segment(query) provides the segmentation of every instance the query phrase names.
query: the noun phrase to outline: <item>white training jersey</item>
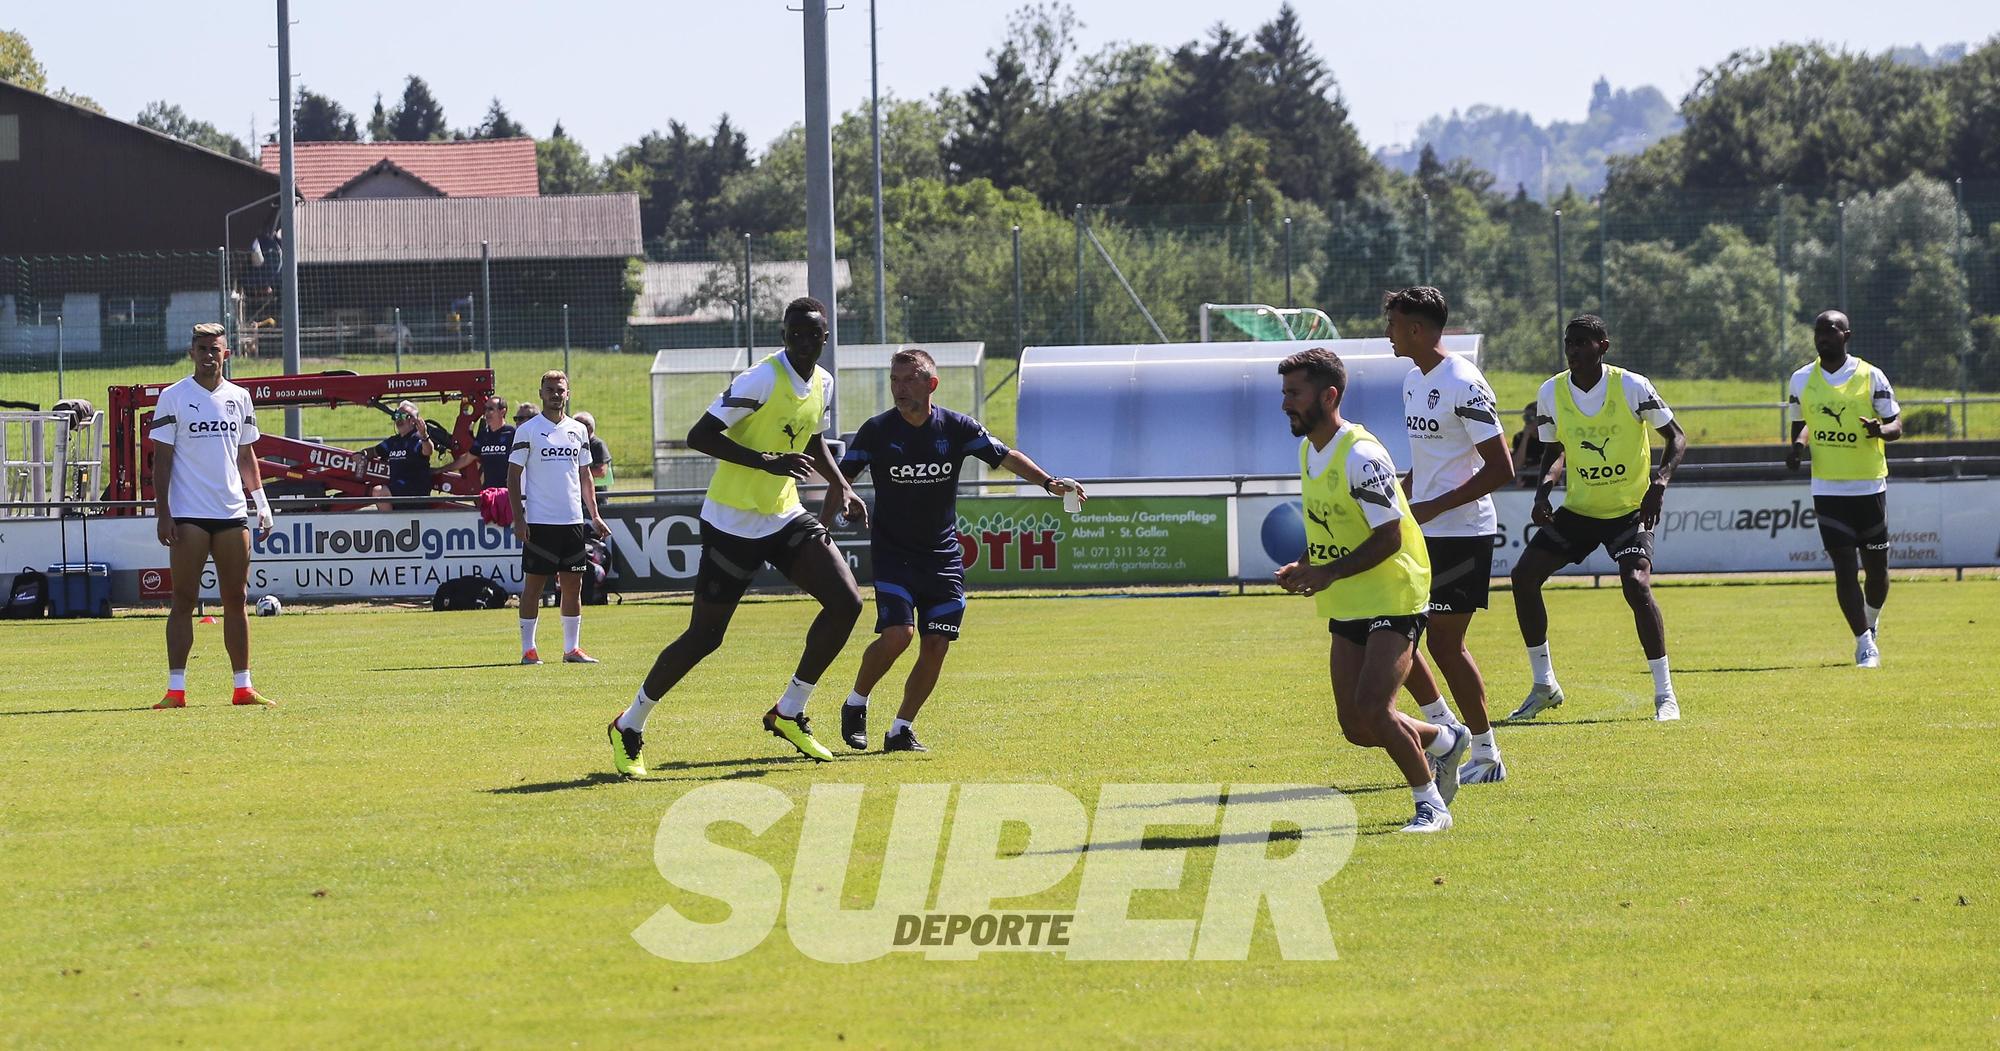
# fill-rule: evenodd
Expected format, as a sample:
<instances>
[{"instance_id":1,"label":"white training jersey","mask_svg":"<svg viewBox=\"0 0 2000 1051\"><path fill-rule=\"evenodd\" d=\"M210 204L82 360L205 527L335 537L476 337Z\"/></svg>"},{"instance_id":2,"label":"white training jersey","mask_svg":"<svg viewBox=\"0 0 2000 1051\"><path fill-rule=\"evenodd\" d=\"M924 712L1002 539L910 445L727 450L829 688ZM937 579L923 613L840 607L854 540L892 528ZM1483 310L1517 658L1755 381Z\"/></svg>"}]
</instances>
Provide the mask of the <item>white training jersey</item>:
<instances>
[{"instance_id":1,"label":"white training jersey","mask_svg":"<svg viewBox=\"0 0 2000 1051\"><path fill-rule=\"evenodd\" d=\"M1384 447L1374 440L1363 438L1350 447L1344 468L1350 491L1361 510L1364 520L1370 528L1378 528L1401 517L1401 510L1395 502L1396 472L1391 458ZM1324 448L1313 448L1310 438L1304 438L1307 468L1314 479L1322 476L1331 464L1334 450L1347 432L1355 426L1351 421L1338 429ZM1367 499L1361 495L1363 490L1372 491L1378 499Z\"/></svg>"},{"instance_id":2,"label":"white training jersey","mask_svg":"<svg viewBox=\"0 0 2000 1051\"><path fill-rule=\"evenodd\" d=\"M1673 413L1646 377L1628 370L1624 374L1624 393L1628 411L1655 431L1675 419ZM1540 439L1547 444L1557 442L1556 411L1556 377L1552 377L1540 386L1537 401L1537 428ZM1608 373L1589 391L1582 391L1570 380L1570 393L1579 411L1586 415L1595 416L1602 410L1609 386Z\"/></svg>"},{"instance_id":3,"label":"white training jersey","mask_svg":"<svg viewBox=\"0 0 2000 1051\"><path fill-rule=\"evenodd\" d=\"M760 361L734 379L707 409L707 415L715 417L727 427L733 427L768 402L775 391L775 371L762 368ZM722 504L710 498L705 500L699 515L702 521L725 533L748 539L756 539L775 534L794 518L809 513L802 505L773 515ZM778 360L795 396L803 398L810 393L809 380L798 375L785 354L778 354ZM832 377L826 374L822 380L822 400L828 411L822 416L821 431L829 425L833 400Z\"/></svg>"},{"instance_id":4,"label":"white training jersey","mask_svg":"<svg viewBox=\"0 0 2000 1051\"><path fill-rule=\"evenodd\" d=\"M574 525L583 523L582 495L579 469L591 462L585 425L567 415L561 422L551 422L544 413L517 427L508 463L522 466L524 520L533 525Z\"/></svg>"},{"instance_id":5,"label":"white training jersey","mask_svg":"<svg viewBox=\"0 0 2000 1051\"><path fill-rule=\"evenodd\" d=\"M1886 479L1837 480L1815 477L1811 481L1811 496L1863 496L1886 492ZM1872 406L1877 418L1886 423L1900 416L1900 407L1895 399L1891 385L1879 367L1874 367ZM1788 410L1790 421L1803 422L1801 399L1813 370L1821 368L1815 360L1795 371L1790 381ZM1831 373L1821 373L1830 386L1842 386L1852 379L1857 367L1857 359L1850 354L1839 369Z\"/></svg>"},{"instance_id":6,"label":"white training jersey","mask_svg":"<svg viewBox=\"0 0 2000 1051\"><path fill-rule=\"evenodd\" d=\"M255 443L260 436L247 390L223 378L212 392L189 375L160 392L148 434L154 442L174 448L168 496L168 513L175 518L246 519L247 506L238 463L239 450Z\"/></svg>"},{"instance_id":7,"label":"white training jersey","mask_svg":"<svg viewBox=\"0 0 2000 1051\"><path fill-rule=\"evenodd\" d=\"M1448 354L1427 373L1413 366L1403 381L1403 399L1411 452L1411 503L1434 499L1468 482L1485 464L1476 447L1482 442L1503 437L1493 393L1476 366L1462 356ZM1492 536L1498 531L1497 513L1490 495L1445 511L1421 527L1425 536L1450 537Z\"/></svg>"}]
</instances>

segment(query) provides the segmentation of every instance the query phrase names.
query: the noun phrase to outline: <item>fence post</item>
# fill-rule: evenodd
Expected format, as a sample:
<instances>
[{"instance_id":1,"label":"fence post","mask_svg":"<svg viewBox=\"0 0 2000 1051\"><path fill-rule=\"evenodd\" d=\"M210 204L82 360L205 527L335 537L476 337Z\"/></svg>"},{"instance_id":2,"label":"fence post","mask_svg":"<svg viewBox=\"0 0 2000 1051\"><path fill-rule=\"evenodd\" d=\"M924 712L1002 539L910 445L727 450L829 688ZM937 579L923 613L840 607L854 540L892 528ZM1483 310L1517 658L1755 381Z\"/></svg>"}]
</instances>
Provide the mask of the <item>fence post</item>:
<instances>
[{"instance_id":1,"label":"fence post","mask_svg":"<svg viewBox=\"0 0 2000 1051\"><path fill-rule=\"evenodd\" d=\"M1601 195L1598 202L1598 213L1599 297L1597 314L1608 322L1608 213Z\"/></svg>"},{"instance_id":2,"label":"fence post","mask_svg":"<svg viewBox=\"0 0 2000 1051\"><path fill-rule=\"evenodd\" d=\"M1844 200L1837 203L1836 218L1838 290L1838 306L1842 313L1848 313L1848 270L1845 231L1845 213L1848 201Z\"/></svg>"},{"instance_id":3,"label":"fence post","mask_svg":"<svg viewBox=\"0 0 2000 1051\"><path fill-rule=\"evenodd\" d=\"M1559 361L1563 360L1560 356L1564 350L1562 344L1565 322L1565 280L1563 250L1564 243L1563 228L1563 212L1556 208L1553 212L1553 232L1555 295L1556 333L1558 340Z\"/></svg>"},{"instance_id":4,"label":"fence post","mask_svg":"<svg viewBox=\"0 0 2000 1051\"><path fill-rule=\"evenodd\" d=\"M902 342L907 343L914 342L912 327L912 316L911 297L905 293L900 296L903 311Z\"/></svg>"},{"instance_id":5,"label":"fence post","mask_svg":"<svg viewBox=\"0 0 2000 1051\"><path fill-rule=\"evenodd\" d=\"M1959 396L1960 424L1958 438L1969 438L1969 417L1966 399L1969 385L1969 365L1967 356L1970 348L1969 312L1970 283L1965 263L1964 246L1964 232L1968 224L1963 199L1963 178L1954 178L1955 209L1954 213L1955 263L1959 273L1961 347L1959 355Z\"/></svg>"},{"instance_id":6,"label":"fence post","mask_svg":"<svg viewBox=\"0 0 2000 1051\"><path fill-rule=\"evenodd\" d=\"M561 306L563 342L563 367L566 375L570 373L571 363L570 306L565 302ZM746 317L747 315L747 302L746 304Z\"/></svg>"},{"instance_id":7,"label":"fence post","mask_svg":"<svg viewBox=\"0 0 2000 1051\"><path fill-rule=\"evenodd\" d=\"M395 372L400 374L403 366L402 362L404 345L403 330L400 307L394 307L393 312L393 325Z\"/></svg>"},{"instance_id":8,"label":"fence post","mask_svg":"<svg viewBox=\"0 0 2000 1051\"><path fill-rule=\"evenodd\" d=\"M1423 211L1423 251L1421 280L1424 285L1431 285L1432 228L1431 198L1426 192L1422 195Z\"/></svg>"},{"instance_id":9,"label":"fence post","mask_svg":"<svg viewBox=\"0 0 2000 1051\"><path fill-rule=\"evenodd\" d=\"M1778 361L1783 362L1788 360L1788 352L1786 326L1787 304L1786 277L1784 267L1786 253L1784 222L1786 214L1784 184L1778 183L1777 188L1777 203L1774 236L1774 262L1776 266L1778 295L1775 307L1775 316L1777 331Z\"/></svg>"},{"instance_id":10,"label":"fence post","mask_svg":"<svg viewBox=\"0 0 2000 1051\"><path fill-rule=\"evenodd\" d=\"M493 320L491 302L490 265L490 247L487 241L481 240L481 318L485 367L491 370Z\"/></svg>"},{"instance_id":11,"label":"fence post","mask_svg":"<svg viewBox=\"0 0 2000 1051\"><path fill-rule=\"evenodd\" d=\"M1020 243L1020 225L1013 225L1012 231L1013 300L1014 312L1015 345L1017 357L1025 345L1024 304Z\"/></svg>"},{"instance_id":12,"label":"fence post","mask_svg":"<svg viewBox=\"0 0 2000 1051\"><path fill-rule=\"evenodd\" d=\"M56 323L56 339L57 389L57 400L62 400L64 396L64 374L65 370L64 351L64 319L62 315L58 314L55 319Z\"/></svg>"},{"instance_id":13,"label":"fence post","mask_svg":"<svg viewBox=\"0 0 2000 1051\"><path fill-rule=\"evenodd\" d=\"M1083 272L1085 235L1084 230L1084 206L1079 202L1074 211L1075 238L1076 242L1075 283L1075 323L1077 344L1085 343L1084 296Z\"/></svg>"},{"instance_id":14,"label":"fence post","mask_svg":"<svg viewBox=\"0 0 2000 1051\"><path fill-rule=\"evenodd\" d=\"M1288 216L1283 219L1284 243L1283 251L1284 265L1285 304L1287 309L1294 309L1293 288L1292 223L1292 218Z\"/></svg>"},{"instance_id":15,"label":"fence post","mask_svg":"<svg viewBox=\"0 0 2000 1051\"><path fill-rule=\"evenodd\" d=\"M743 299L744 303L746 364L755 364L754 311L753 312L754 282L752 264L753 235L746 233L744 239Z\"/></svg>"},{"instance_id":16,"label":"fence post","mask_svg":"<svg viewBox=\"0 0 2000 1051\"><path fill-rule=\"evenodd\" d=\"M1245 269L1246 285L1245 302L1252 303L1256 302L1254 287L1254 240L1255 232L1253 212L1255 204L1251 198L1245 197L1243 201L1245 208L1244 230L1245 238Z\"/></svg>"}]
</instances>

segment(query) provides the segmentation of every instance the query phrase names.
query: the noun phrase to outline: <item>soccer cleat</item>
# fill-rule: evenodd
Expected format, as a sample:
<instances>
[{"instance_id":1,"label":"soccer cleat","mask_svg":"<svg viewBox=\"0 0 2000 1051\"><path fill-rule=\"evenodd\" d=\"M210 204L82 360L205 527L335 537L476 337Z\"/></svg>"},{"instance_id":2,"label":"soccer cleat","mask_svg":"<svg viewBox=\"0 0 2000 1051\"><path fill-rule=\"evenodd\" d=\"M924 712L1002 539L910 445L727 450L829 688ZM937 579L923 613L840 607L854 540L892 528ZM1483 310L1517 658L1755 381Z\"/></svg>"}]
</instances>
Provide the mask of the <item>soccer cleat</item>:
<instances>
[{"instance_id":1,"label":"soccer cleat","mask_svg":"<svg viewBox=\"0 0 2000 1051\"><path fill-rule=\"evenodd\" d=\"M529 665L540 665L542 662L536 650L532 648L522 653L519 663L524 666Z\"/></svg>"},{"instance_id":2,"label":"soccer cleat","mask_svg":"<svg viewBox=\"0 0 2000 1051\"><path fill-rule=\"evenodd\" d=\"M867 749L867 707L863 705L842 704L841 709L841 735L845 743L854 750L861 751Z\"/></svg>"},{"instance_id":3,"label":"soccer cleat","mask_svg":"<svg viewBox=\"0 0 2000 1051\"><path fill-rule=\"evenodd\" d=\"M1544 711L1561 706L1565 698L1559 685L1536 683L1519 707L1503 721L1510 722L1531 720Z\"/></svg>"},{"instance_id":4,"label":"soccer cleat","mask_svg":"<svg viewBox=\"0 0 2000 1051\"><path fill-rule=\"evenodd\" d=\"M643 778L648 774L642 757L643 743L643 733L639 731L621 728L618 724L619 717L615 717L607 726L608 739L614 751L614 766L618 773L629 778Z\"/></svg>"},{"instance_id":5,"label":"soccer cleat","mask_svg":"<svg viewBox=\"0 0 2000 1051\"><path fill-rule=\"evenodd\" d=\"M1668 694L1655 697L1656 711L1654 719L1661 722L1678 721L1681 717L1677 699L1674 695Z\"/></svg>"},{"instance_id":6,"label":"soccer cleat","mask_svg":"<svg viewBox=\"0 0 2000 1051\"><path fill-rule=\"evenodd\" d=\"M774 705L763 717L764 728L792 745L804 756L822 762L831 762L833 754L812 736L809 729L809 719L802 711L798 716L787 717L781 715Z\"/></svg>"},{"instance_id":7,"label":"soccer cleat","mask_svg":"<svg viewBox=\"0 0 2000 1051\"><path fill-rule=\"evenodd\" d=\"M1858 638L1856 643L1855 664L1856 668L1880 668L1881 656L1876 642L1874 629L1870 629Z\"/></svg>"},{"instance_id":8,"label":"soccer cleat","mask_svg":"<svg viewBox=\"0 0 2000 1051\"><path fill-rule=\"evenodd\" d=\"M899 731L893 732L885 736L883 748L885 752L908 751L913 752L926 752L930 750L916 739L912 727L906 727Z\"/></svg>"},{"instance_id":9,"label":"soccer cleat","mask_svg":"<svg viewBox=\"0 0 2000 1051\"><path fill-rule=\"evenodd\" d=\"M161 701L152 706L156 710L182 708L186 707L185 690L170 690L166 691Z\"/></svg>"},{"instance_id":10,"label":"soccer cleat","mask_svg":"<svg viewBox=\"0 0 2000 1051\"><path fill-rule=\"evenodd\" d=\"M1458 772L1459 785L1496 783L1506 780L1507 770L1498 751L1470 754Z\"/></svg>"},{"instance_id":11,"label":"soccer cleat","mask_svg":"<svg viewBox=\"0 0 2000 1051\"><path fill-rule=\"evenodd\" d=\"M263 696L253 687L240 687L234 689L231 701L231 705L242 706L252 706L275 707L276 702Z\"/></svg>"},{"instance_id":12,"label":"soccer cleat","mask_svg":"<svg viewBox=\"0 0 2000 1051\"><path fill-rule=\"evenodd\" d=\"M1443 756L1427 756L1440 795L1448 805L1456 795L1459 785L1459 769L1469 747L1471 735L1470 731L1460 728L1449 728L1455 735L1450 750Z\"/></svg>"},{"instance_id":13,"label":"soccer cleat","mask_svg":"<svg viewBox=\"0 0 2000 1051\"><path fill-rule=\"evenodd\" d=\"M1452 827L1452 818L1447 809L1437 807L1426 801L1418 801L1416 805L1415 815L1399 831L1403 833L1432 833L1445 831Z\"/></svg>"},{"instance_id":14,"label":"soccer cleat","mask_svg":"<svg viewBox=\"0 0 2000 1051\"><path fill-rule=\"evenodd\" d=\"M561 660L566 663L580 663L587 664L600 663L597 659L590 656L579 647L565 652Z\"/></svg>"}]
</instances>

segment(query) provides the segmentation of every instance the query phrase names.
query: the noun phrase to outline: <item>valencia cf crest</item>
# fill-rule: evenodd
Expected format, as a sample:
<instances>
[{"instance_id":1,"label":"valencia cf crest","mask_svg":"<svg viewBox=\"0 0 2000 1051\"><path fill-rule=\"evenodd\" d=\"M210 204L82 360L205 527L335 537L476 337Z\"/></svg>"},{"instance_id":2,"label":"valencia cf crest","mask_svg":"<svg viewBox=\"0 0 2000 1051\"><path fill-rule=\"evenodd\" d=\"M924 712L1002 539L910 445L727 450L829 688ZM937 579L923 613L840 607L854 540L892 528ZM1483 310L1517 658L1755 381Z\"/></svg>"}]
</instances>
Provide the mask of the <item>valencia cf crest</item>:
<instances>
[{"instance_id":1,"label":"valencia cf crest","mask_svg":"<svg viewBox=\"0 0 2000 1051\"><path fill-rule=\"evenodd\" d=\"M1428 409L1434 410L1437 406L1441 396L1440 390L1436 389L1432 389L1429 393L1427 401L1427 405Z\"/></svg>"},{"instance_id":2,"label":"valencia cf crest","mask_svg":"<svg viewBox=\"0 0 2000 1051\"><path fill-rule=\"evenodd\" d=\"M935 447L936 451L939 456L944 456L949 453L950 445L950 439L941 437L935 440Z\"/></svg>"}]
</instances>

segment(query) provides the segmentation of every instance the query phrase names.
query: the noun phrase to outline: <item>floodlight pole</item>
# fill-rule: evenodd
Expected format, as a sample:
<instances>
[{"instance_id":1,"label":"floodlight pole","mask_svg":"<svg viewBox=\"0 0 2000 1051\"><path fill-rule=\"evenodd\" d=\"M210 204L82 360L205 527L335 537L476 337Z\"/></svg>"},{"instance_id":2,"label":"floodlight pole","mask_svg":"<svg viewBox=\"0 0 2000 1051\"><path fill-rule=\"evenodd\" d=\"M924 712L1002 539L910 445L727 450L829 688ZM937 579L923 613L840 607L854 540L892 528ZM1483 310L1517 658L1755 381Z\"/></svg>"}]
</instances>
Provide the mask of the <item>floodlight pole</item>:
<instances>
[{"instance_id":1,"label":"floodlight pole","mask_svg":"<svg viewBox=\"0 0 2000 1051\"><path fill-rule=\"evenodd\" d=\"M294 162L294 125L292 108L289 0L276 0L278 61L280 174L280 225L283 241L279 279L280 311L284 336L283 363L285 374L296 375L300 372L302 332L298 271L300 248L296 225L296 186ZM285 434L296 441L302 434L300 409L288 406L285 411Z\"/></svg>"},{"instance_id":2,"label":"floodlight pole","mask_svg":"<svg viewBox=\"0 0 2000 1051\"><path fill-rule=\"evenodd\" d=\"M884 253L884 219L882 173L882 147L879 116L879 69L877 45L875 0L870 0L869 11L871 85L871 129L873 160L873 181L875 296L876 332L878 344L887 344L886 311L886 271Z\"/></svg>"},{"instance_id":3,"label":"floodlight pole","mask_svg":"<svg viewBox=\"0 0 2000 1051\"><path fill-rule=\"evenodd\" d=\"M838 341L835 287L835 256L828 78L827 0L803 0L807 250L808 293L826 306L829 334L821 365L835 377L835 395L828 407L830 434L839 437L837 351Z\"/></svg>"}]
</instances>

